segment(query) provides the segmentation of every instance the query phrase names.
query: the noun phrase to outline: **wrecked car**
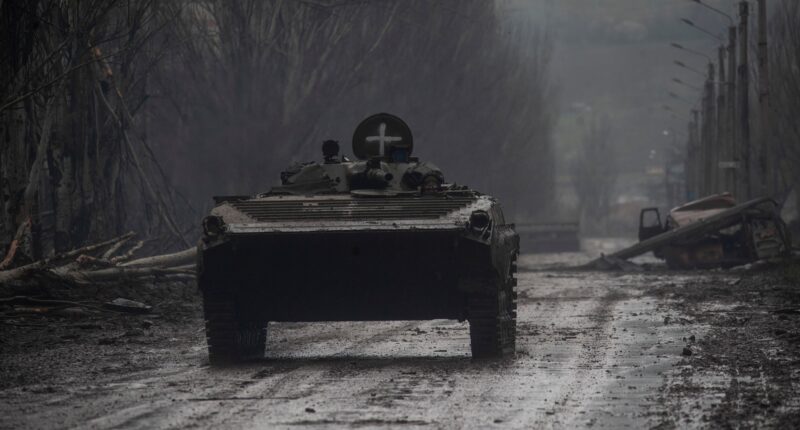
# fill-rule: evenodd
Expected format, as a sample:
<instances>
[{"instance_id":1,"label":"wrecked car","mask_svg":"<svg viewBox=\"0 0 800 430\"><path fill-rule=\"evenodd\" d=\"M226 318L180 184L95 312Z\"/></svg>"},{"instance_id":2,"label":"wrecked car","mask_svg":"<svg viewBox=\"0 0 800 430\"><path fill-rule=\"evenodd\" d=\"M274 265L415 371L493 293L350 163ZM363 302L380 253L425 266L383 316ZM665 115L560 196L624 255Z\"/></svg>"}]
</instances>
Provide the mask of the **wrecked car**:
<instances>
[{"instance_id":1,"label":"wrecked car","mask_svg":"<svg viewBox=\"0 0 800 430\"><path fill-rule=\"evenodd\" d=\"M355 130L351 144L355 160L340 155L338 141L323 142L323 161L294 165L281 174L281 185L256 196L215 197L217 205L203 221L204 236L198 248L198 284L202 292L210 362L216 364L235 362L264 356L269 322L360 321L447 319L469 321L472 357L499 357L514 354L516 329L516 260L520 242L512 224L506 222L497 200L469 188L445 183L441 170L412 156L413 138L407 123L390 114L376 114L364 120Z\"/></svg>"},{"instance_id":2,"label":"wrecked car","mask_svg":"<svg viewBox=\"0 0 800 430\"><path fill-rule=\"evenodd\" d=\"M679 269L729 267L788 254L791 250L791 241L788 230L779 213L779 203L769 198L760 198L738 205L731 194L724 193L696 200L670 210L663 224L658 208L642 208L639 221L639 244L632 247L641 253L652 250L655 256L665 260L669 268Z\"/></svg>"}]
</instances>

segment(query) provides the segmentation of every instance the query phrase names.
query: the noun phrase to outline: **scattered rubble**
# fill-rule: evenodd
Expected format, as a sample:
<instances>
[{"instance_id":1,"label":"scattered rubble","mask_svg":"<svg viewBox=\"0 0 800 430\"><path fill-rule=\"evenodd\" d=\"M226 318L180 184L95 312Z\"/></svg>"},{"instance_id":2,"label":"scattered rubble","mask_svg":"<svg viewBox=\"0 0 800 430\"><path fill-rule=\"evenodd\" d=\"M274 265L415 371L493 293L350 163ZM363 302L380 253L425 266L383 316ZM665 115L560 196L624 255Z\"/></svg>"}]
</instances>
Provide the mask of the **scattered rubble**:
<instances>
[{"instance_id":1,"label":"scattered rubble","mask_svg":"<svg viewBox=\"0 0 800 430\"><path fill-rule=\"evenodd\" d=\"M774 265L764 272L749 272L735 283L720 283L723 279L699 276L691 283L654 287L650 293L657 297L668 297L694 320L697 327L705 327L707 331L700 335L689 336L691 356L684 354L680 363L665 374L665 389L662 399L668 410L659 428L795 428L800 419L797 404L800 392L797 382L797 367L800 362L800 334L797 329L800 319L799 261L790 261L780 265ZM685 405L699 403L702 414L689 413Z\"/></svg>"},{"instance_id":2,"label":"scattered rubble","mask_svg":"<svg viewBox=\"0 0 800 430\"><path fill-rule=\"evenodd\" d=\"M132 231L113 239L79 248L31 263L0 271L0 284L35 284L45 282L58 282L81 286L123 282L132 282L144 280L163 280L192 279L195 275L195 264L196 248L191 248L175 253L130 260L143 245L144 241L139 241L128 248L124 248L135 235ZM7 266L14 256L9 253L3 261Z\"/></svg>"}]
</instances>

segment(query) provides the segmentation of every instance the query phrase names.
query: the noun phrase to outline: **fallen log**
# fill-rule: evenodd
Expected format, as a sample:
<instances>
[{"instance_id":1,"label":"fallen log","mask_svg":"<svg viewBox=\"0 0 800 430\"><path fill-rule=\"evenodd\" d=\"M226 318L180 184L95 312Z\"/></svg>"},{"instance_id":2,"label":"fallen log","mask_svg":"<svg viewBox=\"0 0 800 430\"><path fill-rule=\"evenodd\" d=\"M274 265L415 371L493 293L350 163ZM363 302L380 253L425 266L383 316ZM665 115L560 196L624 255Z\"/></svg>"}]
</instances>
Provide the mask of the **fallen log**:
<instances>
[{"instance_id":1,"label":"fallen log","mask_svg":"<svg viewBox=\"0 0 800 430\"><path fill-rule=\"evenodd\" d=\"M180 266L190 264L194 264L196 259L196 248L193 247L176 253L174 253L142 258L124 263L120 264L121 267L154 266L163 266L167 267L176 266Z\"/></svg>"},{"instance_id":2,"label":"fallen log","mask_svg":"<svg viewBox=\"0 0 800 430\"><path fill-rule=\"evenodd\" d=\"M71 268L35 269L27 274L25 277L52 282L59 282L83 286L122 282L134 282L149 278L175 279L176 275L180 275L180 279L193 279L195 275L194 270L182 268L144 267L120 267L116 266L94 270L83 270Z\"/></svg>"},{"instance_id":3,"label":"fallen log","mask_svg":"<svg viewBox=\"0 0 800 430\"><path fill-rule=\"evenodd\" d=\"M111 258L109 261L114 264L127 260L133 256L135 252L142 248L145 242L140 240L132 247L126 252L116 257Z\"/></svg>"},{"instance_id":4,"label":"fallen log","mask_svg":"<svg viewBox=\"0 0 800 430\"><path fill-rule=\"evenodd\" d=\"M131 236L128 237L123 239L119 241L109 248L101 257L102 260L108 260L126 243L133 237Z\"/></svg>"},{"instance_id":5,"label":"fallen log","mask_svg":"<svg viewBox=\"0 0 800 430\"><path fill-rule=\"evenodd\" d=\"M194 279L196 274L196 248L190 248L179 252L142 258L126 262L145 242L140 240L124 253L114 257L133 236L133 231L113 239L86 246L23 266L0 272L0 284L12 281L53 282L77 285L106 284L116 282L133 282L151 278L158 280L187 280ZM108 247L99 258L90 254L96 251L101 250Z\"/></svg>"},{"instance_id":6,"label":"fallen log","mask_svg":"<svg viewBox=\"0 0 800 430\"><path fill-rule=\"evenodd\" d=\"M122 240L126 240L134 235L133 231L110 240L86 246L57 255L53 257L40 260L33 263L4 271L0 271L0 283L4 283L22 278L26 276L31 272L48 266L54 262L82 255L102 248L106 246L112 245Z\"/></svg>"},{"instance_id":7,"label":"fallen log","mask_svg":"<svg viewBox=\"0 0 800 430\"><path fill-rule=\"evenodd\" d=\"M108 281L114 281L128 279L130 280L144 277L173 274L193 275L195 272L190 269L177 268L147 267L114 267L91 271L71 271L60 275L66 278L71 279L77 282L90 283Z\"/></svg>"},{"instance_id":8,"label":"fallen log","mask_svg":"<svg viewBox=\"0 0 800 430\"><path fill-rule=\"evenodd\" d=\"M91 305L84 303L74 301L47 299L37 299L26 296L14 296L10 297L0 298L0 304L11 305L26 305L52 307L65 307L63 306L80 307L103 311L104 309L98 306Z\"/></svg>"}]
</instances>

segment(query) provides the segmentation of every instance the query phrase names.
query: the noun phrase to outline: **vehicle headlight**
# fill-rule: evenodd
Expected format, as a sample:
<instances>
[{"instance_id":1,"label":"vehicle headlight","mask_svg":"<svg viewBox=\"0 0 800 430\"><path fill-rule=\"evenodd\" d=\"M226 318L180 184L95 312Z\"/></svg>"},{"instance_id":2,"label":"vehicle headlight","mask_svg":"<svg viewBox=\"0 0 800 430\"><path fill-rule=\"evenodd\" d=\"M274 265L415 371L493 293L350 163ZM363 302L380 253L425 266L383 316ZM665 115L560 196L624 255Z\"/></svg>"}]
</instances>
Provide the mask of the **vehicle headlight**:
<instances>
[{"instance_id":1,"label":"vehicle headlight","mask_svg":"<svg viewBox=\"0 0 800 430\"><path fill-rule=\"evenodd\" d=\"M220 235L223 231L223 227L224 223L221 217L212 215L204 218L202 222L203 230L205 235L211 237Z\"/></svg>"},{"instance_id":2,"label":"vehicle headlight","mask_svg":"<svg viewBox=\"0 0 800 430\"><path fill-rule=\"evenodd\" d=\"M481 231L485 229L489 226L491 222L491 218L487 212L483 210L476 210L471 213L469 220L469 224L471 229Z\"/></svg>"}]
</instances>

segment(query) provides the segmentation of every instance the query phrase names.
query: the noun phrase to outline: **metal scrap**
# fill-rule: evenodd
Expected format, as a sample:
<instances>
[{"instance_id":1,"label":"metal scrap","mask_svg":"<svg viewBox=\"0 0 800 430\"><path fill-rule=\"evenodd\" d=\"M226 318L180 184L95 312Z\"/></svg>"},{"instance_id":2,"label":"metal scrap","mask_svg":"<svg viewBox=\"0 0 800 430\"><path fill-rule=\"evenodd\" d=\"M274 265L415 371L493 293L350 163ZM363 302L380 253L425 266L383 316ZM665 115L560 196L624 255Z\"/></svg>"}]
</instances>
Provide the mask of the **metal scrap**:
<instances>
[{"instance_id":1,"label":"metal scrap","mask_svg":"<svg viewBox=\"0 0 800 430\"><path fill-rule=\"evenodd\" d=\"M737 205L728 193L708 197L688 203L672 210L663 226L657 212L657 224L648 226L643 224L644 215L654 209L644 209L640 217L640 243L594 260L586 266L598 269L608 269L608 259L626 260L652 251L656 257L665 259L670 268L683 269L721 267L730 267L769 258L789 255L791 251L791 240L785 224L780 217L777 202L770 198L759 198Z\"/></svg>"}]
</instances>

